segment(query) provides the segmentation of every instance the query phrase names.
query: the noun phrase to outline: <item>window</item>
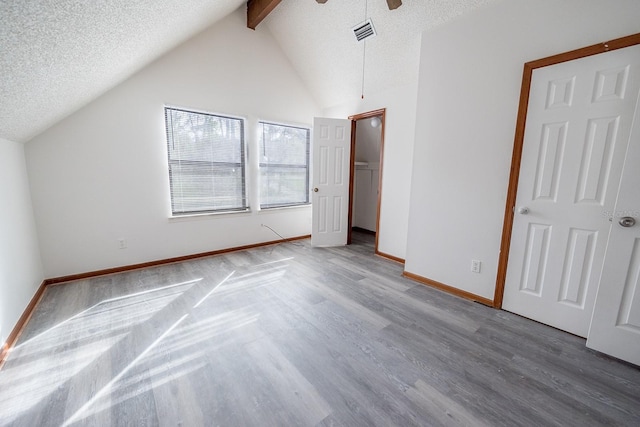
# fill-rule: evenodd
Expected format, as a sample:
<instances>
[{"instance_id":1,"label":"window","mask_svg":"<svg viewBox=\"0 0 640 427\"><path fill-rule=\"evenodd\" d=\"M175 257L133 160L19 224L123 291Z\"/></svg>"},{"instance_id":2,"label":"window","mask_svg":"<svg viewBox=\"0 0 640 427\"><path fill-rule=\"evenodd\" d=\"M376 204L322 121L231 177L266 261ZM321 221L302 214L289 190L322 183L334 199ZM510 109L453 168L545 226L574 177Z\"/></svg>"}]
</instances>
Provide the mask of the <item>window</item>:
<instances>
[{"instance_id":1,"label":"window","mask_svg":"<svg viewBox=\"0 0 640 427\"><path fill-rule=\"evenodd\" d=\"M212 212L247 210L245 183L244 121L240 119L165 107L172 214L177 215Z\"/></svg>"},{"instance_id":2,"label":"window","mask_svg":"<svg viewBox=\"0 0 640 427\"><path fill-rule=\"evenodd\" d=\"M263 122L259 122L260 138L260 208L268 208L299 205L309 203L309 164L310 130L306 128L295 127Z\"/></svg>"}]
</instances>

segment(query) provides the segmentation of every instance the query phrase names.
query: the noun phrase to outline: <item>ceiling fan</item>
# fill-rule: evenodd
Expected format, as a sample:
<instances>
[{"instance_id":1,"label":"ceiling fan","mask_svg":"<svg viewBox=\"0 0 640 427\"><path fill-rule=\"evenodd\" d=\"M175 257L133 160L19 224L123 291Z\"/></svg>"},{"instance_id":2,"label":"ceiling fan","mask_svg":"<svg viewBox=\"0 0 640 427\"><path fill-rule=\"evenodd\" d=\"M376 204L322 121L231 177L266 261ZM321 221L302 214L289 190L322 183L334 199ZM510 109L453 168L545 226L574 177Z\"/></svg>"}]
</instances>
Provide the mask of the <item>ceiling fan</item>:
<instances>
[{"instance_id":1,"label":"ceiling fan","mask_svg":"<svg viewBox=\"0 0 640 427\"><path fill-rule=\"evenodd\" d=\"M402 5L402 1L400 0L386 0L388 5L389 10L393 10L401 6ZM317 2L318 3L323 4L327 2L327 0L316 0Z\"/></svg>"}]
</instances>

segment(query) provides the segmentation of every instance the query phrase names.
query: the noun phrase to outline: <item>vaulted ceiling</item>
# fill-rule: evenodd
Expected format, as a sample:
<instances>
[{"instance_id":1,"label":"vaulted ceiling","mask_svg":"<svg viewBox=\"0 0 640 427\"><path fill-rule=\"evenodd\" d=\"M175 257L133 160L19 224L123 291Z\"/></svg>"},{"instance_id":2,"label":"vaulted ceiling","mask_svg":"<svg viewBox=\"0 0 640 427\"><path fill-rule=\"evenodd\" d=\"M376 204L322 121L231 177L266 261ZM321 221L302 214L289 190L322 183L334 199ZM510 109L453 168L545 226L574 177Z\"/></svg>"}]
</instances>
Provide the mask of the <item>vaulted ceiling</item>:
<instances>
[{"instance_id":1,"label":"vaulted ceiling","mask_svg":"<svg viewBox=\"0 0 640 427\"><path fill-rule=\"evenodd\" d=\"M161 55L240 7L246 7L246 0L58 0L1 0L0 5L0 137L18 142L25 142L113 87ZM314 0L283 0L260 25L259 31L270 31L315 97L319 105L326 108L361 96L364 57L364 95L416 80L418 69L420 33L495 0L407 0L397 9L390 11L385 0L333 0L321 5ZM372 19L378 36L367 40L366 45L356 42L351 28L365 19L365 7L367 16Z\"/></svg>"},{"instance_id":2,"label":"vaulted ceiling","mask_svg":"<svg viewBox=\"0 0 640 427\"><path fill-rule=\"evenodd\" d=\"M284 0L268 17L262 25L266 25L277 40L319 103L324 107L329 107L361 97L364 67L364 95L416 81L418 74L420 43L422 32L496 0L405 0L400 8L390 11L385 0L331 0L319 5L315 0ZM365 20L365 9L367 18L372 19L377 36L366 40L366 45L357 43L351 28Z\"/></svg>"}]
</instances>

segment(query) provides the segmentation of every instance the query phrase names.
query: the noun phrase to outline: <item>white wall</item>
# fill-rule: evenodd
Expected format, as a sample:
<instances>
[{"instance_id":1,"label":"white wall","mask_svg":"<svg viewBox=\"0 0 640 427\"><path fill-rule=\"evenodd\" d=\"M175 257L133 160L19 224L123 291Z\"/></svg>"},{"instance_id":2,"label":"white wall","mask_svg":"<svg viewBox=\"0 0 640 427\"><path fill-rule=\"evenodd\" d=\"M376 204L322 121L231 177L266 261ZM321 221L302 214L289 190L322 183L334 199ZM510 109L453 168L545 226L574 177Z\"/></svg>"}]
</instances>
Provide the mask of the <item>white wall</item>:
<instances>
[{"instance_id":1,"label":"white wall","mask_svg":"<svg viewBox=\"0 0 640 427\"><path fill-rule=\"evenodd\" d=\"M259 119L298 124L311 124L319 109L267 30L261 26L255 32L246 28L244 7L172 51L98 99L27 143L26 154L45 275L49 278L279 239L261 224L267 224L286 237L311 234L311 209L307 207L267 211L171 219L163 108L165 104L246 117L249 160L253 169L257 168L256 147L256 127ZM248 180L251 206L257 207L256 179ZM126 239L128 248L118 249L118 238Z\"/></svg>"},{"instance_id":2,"label":"white wall","mask_svg":"<svg viewBox=\"0 0 640 427\"><path fill-rule=\"evenodd\" d=\"M380 146L382 131L381 126L375 127L371 126L371 118L359 120L356 123L356 136L355 159L357 161L373 163L378 162L380 157Z\"/></svg>"},{"instance_id":3,"label":"white wall","mask_svg":"<svg viewBox=\"0 0 640 427\"><path fill-rule=\"evenodd\" d=\"M415 111L417 88L417 82L411 82L404 86L377 93L366 94L364 99L356 99L352 102L325 109L323 115L334 118L346 118L351 115L386 108L386 121L385 128L382 179L382 198L380 218L380 227L378 231L378 250L383 253L404 259L408 229L409 196L415 123Z\"/></svg>"},{"instance_id":4,"label":"white wall","mask_svg":"<svg viewBox=\"0 0 640 427\"><path fill-rule=\"evenodd\" d=\"M0 199L2 206L0 210L0 345L4 343L38 288L44 277L41 262L29 188L23 145L2 139L0 139Z\"/></svg>"},{"instance_id":5,"label":"white wall","mask_svg":"<svg viewBox=\"0 0 640 427\"><path fill-rule=\"evenodd\" d=\"M494 293L500 242L523 65L529 61L635 33L640 32L640 3L636 0L508 0L477 11L423 34L418 96L414 154L406 261L406 271L491 299ZM470 273L470 265L472 258L484 262L481 274Z\"/></svg>"},{"instance_id":6,"label":"white wall","mask_svg":"<svg viewBox=\"0 0 640 427\"><path fill-rule=\"evenodd\" d=\"M353 205L353 217L352 226L376 232L376 220L378 196L379 176L379 164L382 129L381 125L375 128L371 126L371 119L363 119L356 122L355 169Z\"/></svg>"}]
</instances>

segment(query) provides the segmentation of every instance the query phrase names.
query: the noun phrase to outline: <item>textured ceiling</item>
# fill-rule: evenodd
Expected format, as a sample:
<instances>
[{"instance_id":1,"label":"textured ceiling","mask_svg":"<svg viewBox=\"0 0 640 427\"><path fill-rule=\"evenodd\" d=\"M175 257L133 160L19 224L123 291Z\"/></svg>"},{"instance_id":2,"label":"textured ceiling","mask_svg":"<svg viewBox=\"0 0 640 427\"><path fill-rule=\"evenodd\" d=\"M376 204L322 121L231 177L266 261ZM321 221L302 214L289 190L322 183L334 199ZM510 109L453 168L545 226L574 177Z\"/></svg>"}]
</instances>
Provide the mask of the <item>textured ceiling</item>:
<instances>
[{"instance_id":1,"label":"textured ceiling","mask_svg":"<svg viewBox=\"0 0 640 427\"><path fill-rule=\"evenodd\" d=\"M0 137L18 142L25 142L119 83L162 54L246 3L241 0L0 0ZM260 24L268 27L321 106L329 107L361 96L363 44L355 42L351 28L365 19L365 5L379 35L366 41L365 95L417 79L420 38L421 32L493 0L405 0L400 8L389 12L384 0L331 0L322 6L313 0L285 0Z\"/></svg>"},{"instance_id":2,"label":"textured ceiling","mask_svg":"<svg viewBox=\"0 0 640 427\"><path fill-rule=\"evenodd\" d=\"M416 81L418 74L420 42L422 32L495 0L404 0L402 6L392 11L388 10L386 0L330 0L324 5L312 0L284 0L267 18L265 22L316 99L324 107L330 107L354 99L359 99L362 93L363 63L364 56L364 95ZM352 32L353 27L365 20L365 9L367 18L371 18L378 36L366 40L366 52L362 43L357 43Z\"/></svg>"},{"instance_id":3,"label":"textured ceiling","mask_svg":"<svg viewBox=\"0 0 640 427\"><path fill-rule=\"evenodd\" d=\"M243 5L245 0L0 0L0 137L17 142L24 142L108 90L165 52Z\"/></svg>"}]
</instances>

